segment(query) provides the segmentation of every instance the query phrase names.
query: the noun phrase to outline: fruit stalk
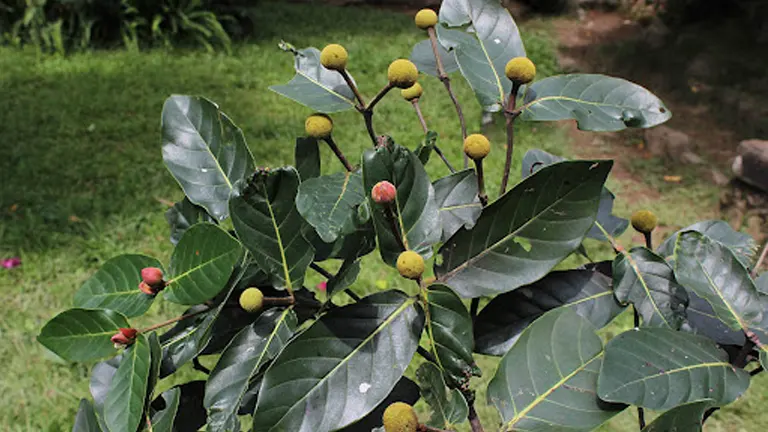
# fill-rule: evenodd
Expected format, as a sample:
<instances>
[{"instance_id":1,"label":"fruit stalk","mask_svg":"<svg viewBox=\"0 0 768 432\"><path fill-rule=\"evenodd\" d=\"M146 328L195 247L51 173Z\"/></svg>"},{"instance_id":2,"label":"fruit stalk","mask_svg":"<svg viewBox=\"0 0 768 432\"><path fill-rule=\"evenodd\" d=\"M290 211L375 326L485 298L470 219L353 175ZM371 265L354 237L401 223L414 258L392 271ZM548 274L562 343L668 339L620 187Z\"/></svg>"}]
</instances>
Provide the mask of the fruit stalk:
<instances>
[{"instance_id":1,"label":"fruit stalk","mask_svg":"<svg viewBox=\"0 0 768 432\"><path fill-rule=\"evenodd\" d=\"M359 105L358 110L364 109L366 104L361 94L349 75L345 69L338 70L338 71L352 91Z\"/></svg>"},{"instance_id":2,"label":"fruit stalk","mask_svg":"<svg viewBox=\"0 0 768 432\"><path fill-rule=\"evenodd\" d=\"M324 138L324 141L328 144L331 149L348 172L353 172L354 170L341 150L332 138L333 137L329 136Z\"/></svg>"},{"instance_id":3,"label":"fruit stalk","mask_svg":"<svg viewBox=\"0 0 768 432\"><path fill-rule=\"evenodd\" d=\"M145 333L170 325L188 318L190 318L209 311L213 308L208 308L201 310L197 311L164 321L146 328L138 330L138 333Z\"/></svg>"},{"instance_id":4,"label":"fruit stalk","mask_svg":"<svg viewBox=\"0 0 768 432\"><path fill-rule=\"evenodd\" d=\"M335 276L329 272L315 263L310 263L310 267L328 280L329 280ZM356 302L361 300L361 297L359 296L348 288L343 291Z\"/></svg>"},{"instance_id":5,"label":"fruit stalk","mask_svg":"<svg viewBox=\"0 0 768 432\"><path fill-rule=\"evenodd\" d=\"M505 166L503 173L500 190L500 195L504 194L506 190L509 178L514 148L514 121L517 116L514 113L517 96L520 86L518 82L513 82L513 86L508 99L505 112L506 120L506 124L507 144Z\"/></svg>"},{"instance_id":6,"label":"fruit stalk","mask_svg":"<svg viewBox=\"0 0 768 432\"><path fill-rule=\"evenodd\" d=\"M412 104L418 117L424 133L428 133L429 131L427 126L422 112L418 103L418 98L411 100ZM433 147L435 152L447 166L451 173L455 173L456 172L440 148L439 148L436 143Z\"/></svg>"},{"instance_id":7,"label":"fruit stalk","mask_svg":"<svg viewBox=\"0 0 768 432\"><path fill-rule=\"evenodd\" d=\"M488 198L486 192L485 193L484 178L483 163L482 158L474 161L476 168L478 188L478 196L480 200L483 207L487 206L488 202Z\"/></svg>"}]
</instances>

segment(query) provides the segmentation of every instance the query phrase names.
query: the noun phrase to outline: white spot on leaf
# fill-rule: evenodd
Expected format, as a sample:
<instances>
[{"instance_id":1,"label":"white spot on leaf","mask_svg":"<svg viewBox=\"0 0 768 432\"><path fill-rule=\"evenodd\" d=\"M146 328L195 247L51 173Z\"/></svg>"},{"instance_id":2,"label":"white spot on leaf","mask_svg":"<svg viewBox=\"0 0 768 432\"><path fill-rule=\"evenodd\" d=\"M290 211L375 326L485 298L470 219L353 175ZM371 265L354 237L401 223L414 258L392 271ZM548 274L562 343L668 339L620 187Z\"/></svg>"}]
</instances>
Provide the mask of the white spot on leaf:
<instances>
[{"instance_id":1,"label":"white spot on leaf","mask_svg":"<svg viewBox=\"0 0 768 432\"><path fill-rule=\"evenodd\" d=\"M359 392L365 394L371 388L371 384L367 383L361 383L359 386Z\"/></svg>"}]
</instances>

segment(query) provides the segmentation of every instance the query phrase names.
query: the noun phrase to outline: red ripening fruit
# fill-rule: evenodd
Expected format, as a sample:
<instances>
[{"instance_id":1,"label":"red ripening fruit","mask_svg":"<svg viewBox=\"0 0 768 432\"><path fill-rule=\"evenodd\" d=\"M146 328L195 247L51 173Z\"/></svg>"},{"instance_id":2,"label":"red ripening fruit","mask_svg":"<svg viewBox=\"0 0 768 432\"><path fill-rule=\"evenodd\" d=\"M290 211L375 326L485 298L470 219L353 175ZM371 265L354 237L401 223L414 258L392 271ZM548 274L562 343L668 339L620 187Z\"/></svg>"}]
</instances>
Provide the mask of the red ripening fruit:
<instances>
[{"instance_id":1,"label":"red ripening fruit","mask_svg":"<svg viewBox=\"0 0 768 432\"><path fill-rule=\"evenodd\" d=\"M121 334L123 335L129 339L135 339L136 336L138 332L136 329L132 328L119 328Z\"/></svg>"},{"instance_id":2,"label":"red ripening fruit","mask_svg":"<svg viewBox=\"0 0 768 432\"><path fill-rule=\"evenodd\" d=\"M394 202L396 197L397 192L395 186L391 183L387 181L379 181L372 189L371 194L373 201L379 204L386 204Z\"/></svg>"},{"instance_id":3,"label":"red ripening fruit","mask_svg":"<svg viewBox=\"0 0 768 432\"><path fill-rule=\"evenodd\" d=\"M126 346L132 343L132 340L126 337L126 336L121 333L117 333L111 337L111 342L117 346L117 345L121 345Z\"/></svg>"},{"instance_id":4,"label":"red ripening fruit","mask_svg":"<svg viewBox=\"0 0 768 432\"><path fill-rule=\"evenodd\" d=\"M158 292L145 282L141 281L137 288L146 295L155 296Z\"/></svg>"},{"instance_id":5,"label":"red ripening fruit","mask_svg":"<svg viewBox=\"0 0 768 432\"><path fill-rule=\"evenodd\" d=\"M143 282L152 287L157 286L163 284L163 275L162 271L158 268L154 267L149 267L141 269L141 275Z\"/></svg>"}]
</instances>

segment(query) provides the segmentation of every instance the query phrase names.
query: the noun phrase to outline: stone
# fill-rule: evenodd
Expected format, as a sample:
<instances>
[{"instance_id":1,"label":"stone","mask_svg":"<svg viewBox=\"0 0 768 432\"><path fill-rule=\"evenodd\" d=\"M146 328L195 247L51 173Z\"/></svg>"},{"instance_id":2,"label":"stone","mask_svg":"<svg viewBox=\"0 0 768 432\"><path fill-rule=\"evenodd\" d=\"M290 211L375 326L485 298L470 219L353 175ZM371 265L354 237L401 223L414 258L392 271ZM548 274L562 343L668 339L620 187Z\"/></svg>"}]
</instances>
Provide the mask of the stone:
<instances>
[{"instance_id":1,"label":"stone","mask_svg":"<svg viewBox=\"0 0 768 432\"><path fill-rule=\"evenodd\" d=\"M699 164L703 162L702 158L693 151L694 147L690 138L686 133L666 126L658 126L644 131L644 137L645 145L648 150L653 156L660 157L676 162L686 164Z\"/></svg>"},{"instance_id":2,"label":"stone","mask_svg":"<svg viewBox=\"0 0 768 432\"><path fill-rule=\"evenodd\" d=\"M751 139L740 142L737 149L738 155L734 161L732 167L735 175L743 181L765 192L768 192L768 140Z\"/></svg>"}]
</instances>

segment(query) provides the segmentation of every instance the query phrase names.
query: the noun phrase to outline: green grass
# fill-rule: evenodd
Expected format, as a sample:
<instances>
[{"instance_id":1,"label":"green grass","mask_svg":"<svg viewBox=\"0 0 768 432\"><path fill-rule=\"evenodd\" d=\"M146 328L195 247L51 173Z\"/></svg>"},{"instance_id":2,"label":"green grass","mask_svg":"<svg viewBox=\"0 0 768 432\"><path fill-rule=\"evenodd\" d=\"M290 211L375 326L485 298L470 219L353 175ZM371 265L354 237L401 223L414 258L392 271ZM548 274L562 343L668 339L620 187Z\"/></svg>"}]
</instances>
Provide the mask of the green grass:
<instances>
[{"instance_id":1,"label":"green grass","mask_svg":"<svg viewBox=\"0 0 768 432\"><path fill-rule=\"evenodd\" d=\"M105 260L123 253L145 253L167 262L171 249L163 213L167 208L163 201L176 201L183 196L161 161L159 125L161 105L169 94L201 94L215 101L243 130L259 167L292 164L294 139L303 132L303 120L311 111L269 91L267 86L288 81L292 76L292 57L276 49L281 37L299 47L343 43L350 53L350 69L364 94L371 96L384 84L386 66L394 59L408 56L411 46L424 36L412 26L410 17L377 10L269 3L259 9L259 34L251 41L236 47L232 56L183 51L117 52L82 53L68 58L40 57L33 52L0 48L0 92L3 96L0 126L0 257L20 255L24 266L10 271L0 271L0 337L0 356L4 361L4 379L0 381L0 418L8 431L69 431L79 398L88 397L89 365L62 363L33 340L42 325L55 314L71 306L74 292ZM424 77L425 94L421 102L429 126L440 134L439 145L457 165L461 158L459 124L439 81ZM389 134L399 143L415 149L423 135L410 105L394 93L377 106L375 121L376 132ZM514 178L518 176L520 159L527 149L535 147L568 156L567 134L555 126L522 124L517 132ZM353 161L370 145L362 120L356 112L334 115L336 141ZM555 72L554 44L544 22L531 22L523 26L530 55L544 74ZM412 289L374 254L365 259L363 272L353 288L360 293L372 292L382 286ZM495 197L503 161L504 134L498 126L489 132L494 148L486 166L488 191ZM479 390L478 409L489 431L499 419L493 408L485 405L484 387L495 371L495 358L481 357L479 361L485 375L473 384ZM462 100L470 131L479 131L480 111L469 88L457 74L454 80L457 96ZM160 301L138 323L155 322L178 313L179 307ZM755 416L765 395L758 395L730 410ZM323 150L323 169L328 172L341 169L331 152ZM624 414L604 430L631 430L629 414ZM160 384L162 388L198 375L186 367L177 376ZM427 167L433 179L448 172L435 156ZM611 251L594 241L587 246L599 256L607 257ZM314 286L321 279L310 271L307 286ZM730 414L722 425L740 424L738 418ZM625 203L617 206L624 216L631 210ZM717 423L712 430L734 430ZM621 198L622 183L612 183ZM610 332L627 325L625 318ZM670 211L662 215L678 220Z\"/></svg>"}]
</instances>

